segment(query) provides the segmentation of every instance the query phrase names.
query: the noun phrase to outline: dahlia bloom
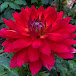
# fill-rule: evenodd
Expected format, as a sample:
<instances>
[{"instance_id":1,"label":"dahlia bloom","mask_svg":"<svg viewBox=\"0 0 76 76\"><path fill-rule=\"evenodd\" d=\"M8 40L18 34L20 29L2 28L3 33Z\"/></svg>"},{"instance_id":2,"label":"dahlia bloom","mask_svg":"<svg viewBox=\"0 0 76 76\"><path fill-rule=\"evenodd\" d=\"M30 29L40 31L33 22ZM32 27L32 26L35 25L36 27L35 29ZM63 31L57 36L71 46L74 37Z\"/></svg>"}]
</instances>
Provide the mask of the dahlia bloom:
<instances>
[{"instance_id":1,"label":"dahlia bloom","mask_svg":"<svg viewBox=\"0 0 76 76\"><path fill-rule=\"evenodd\" d=\"M69 23L71 19L71 17L69 17L63 18L63 11L62 11L58 13L57 12L55 9L55 7L49 7L46 9L42 8L44 7L42 6L38 9L35 8L35 6L33 6L30 8L26 7L25 9L23 8L21 8L21 12L19 13L17 12L13 13L13 18L14 16L15 21L14 21L10 19L9 20L3 19L4 22L8 28L4 28L0 30L0 36L7 39L7 40L2 43L2 47L3 46L6 48L3 51L3 53L15 53L11 60L10 65L11 68L20 67L25 63L29 63L29 67L31 71L32 74L35 75L41 69L42 65L46 67L49 70L51 70L54 65L55 59L53 54L55 54L64 59L69 59L74 58L73 53L76 53L76 49L70 46L76 44L76 40L72 40L76 37L76 33L74 33L76 29L76 27L74 25L70 24Z\"/></svg>"}]
</instances>

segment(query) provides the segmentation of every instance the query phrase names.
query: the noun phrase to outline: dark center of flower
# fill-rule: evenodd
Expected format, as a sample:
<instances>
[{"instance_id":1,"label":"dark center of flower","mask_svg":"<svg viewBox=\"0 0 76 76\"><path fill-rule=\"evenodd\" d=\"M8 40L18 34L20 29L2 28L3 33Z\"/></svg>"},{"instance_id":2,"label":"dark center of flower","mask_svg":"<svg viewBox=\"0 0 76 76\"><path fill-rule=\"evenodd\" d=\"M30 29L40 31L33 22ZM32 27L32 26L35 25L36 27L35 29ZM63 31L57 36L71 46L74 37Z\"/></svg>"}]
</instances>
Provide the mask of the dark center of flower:
<instances>
[{"instance_id":1,"label":"dark center of flower","mask_svg":"<svg viewBox=\"0 0 76 76\"><path fill-rule=\"evenodd\" d=\"M28 20L28 25L29 31L31 35L38 35L38 36L43 34L43 32L45 28L45 24L41 21L36 19L37 20L29 21Z\"/></svg>"}]
</instances>

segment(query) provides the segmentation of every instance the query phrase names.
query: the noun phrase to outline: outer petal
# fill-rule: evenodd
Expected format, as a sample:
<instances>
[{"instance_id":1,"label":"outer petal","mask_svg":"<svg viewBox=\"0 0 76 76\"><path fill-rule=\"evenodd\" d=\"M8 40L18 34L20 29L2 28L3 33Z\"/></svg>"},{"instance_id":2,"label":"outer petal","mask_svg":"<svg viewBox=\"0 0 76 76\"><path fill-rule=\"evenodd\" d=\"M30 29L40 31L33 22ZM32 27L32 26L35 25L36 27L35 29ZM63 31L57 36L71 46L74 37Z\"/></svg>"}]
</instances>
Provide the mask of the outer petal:
<instances>
[{"instance_id":1,"label":"outer petal","mask_svg":"<svg viewBox=\"0 0 76 76\"><path fill-rule=\"evenodd\" d=\"M42 43L40 39L35 39L34 41L33 39L32 46L34 48L39 48L40 47Z\"/></svg>"},{"instance_id":2,"label":"outer petal","mask_svg":"<svg viewBox=\"0 0 76 76\"><path fill-rule=\"evenodd\" d=\"M39 60L40 54L39 50L37 49L36 49L29 47L28 51L28 55L30 62L33 62Z\"/></svg>"},{"instance_id":3,"label":"outer petal","mask_svg":"<svg viewBox=\"0 0 76 76\"><path fill-rule=\"evenodd\" d=\"M57 16L57 12L56 12L49 14L46 19L47 25L48 26L50 26L53 22L54 24L54 20L55 21Z\"/></svg>"},{"instance_id":4,"label":"outer petal","mask_svg":"<svg viewBox=\"0 0 76 76\"><path fill-rule=\"evenodd\" d=\"M4 34L6 36L4 37L11 38L18 38L23 37L14 30L0 30L0 33L2 33L1 36L3 37Z\"/></svg>"},{"instance_id":5,"label":"outer petal","mask_svg":"<svg viewBox=\"0 0 76 76\"><path fill-rule=\"evenodd\" d=\"M68 39L64 40L63 40L59 43L62 43L68 45L72 45L76 44L76 40Z\"/></svg>"},{"instance_id":6,"label":"outer petal","mask_svg":"<svg viewBox=\"0 0 76 76\"><path fill-rule=\"evenodd\" d=\"M7 27L12 28L10 29L15 29L15 26L10 22L12 21L6 20L4 17L3 20Z\"/></svg>"},{"instance_id":7,"label":"outer petal","mask_svg":"<svg viewBox=\"0 0 76 76\"><path fill-rule=\"evenodd\" d=\"M38 61L34 62L30 62L29 65L31 71L34 76L38 71L39 73L40 68L41 70L42 65L41 61Z\"/></svg>"},{"instance_id":8,"label":"outer petal","mask_svg":"<svg viewBox=\"0 0 76 76\"><path fill-rule=\"evenodd\" d=\"M45 11L43 6L42 6L38 9L37 14L39 15L43 15L41 14L45 12L43 11Z\"/></svg>"},{"instance_id":9,"label":"outer petal","mask_svg":"<svg viewBox=\"0 0 76 76\"><path fill-rule=\"evenodd\" d=\"M74 47L68 46L67 46L71 53L76 53L76 49Z\"/></svg>"},{"instance_id":10,"label":"outer petal","mask_svg":"<svg viewBox=\"0 0 76 76\"><path fill-rule=\"evenodd\" d=\"M48 42L47 41L43 41L40 51L41 52L46 55L50 55L51 53L51 48Z\"/></svg>"},{"instance_id":11,"label":"outer petal","mask_svg":"<svg viewBox=\"0 0 76 76\"><path fill-rule=\"evenodd\" d=\"M15 53L11 60L10 65L11 68L14 68L18 66L17 63L17 59L18 53L19 52Z\"/></svg>"},{"instance_id":12,"label":"outer petal","mask_svg":"<svg viewBox=\"0 0 76 76\"><path fill-rule=\"evenodd\" d=\"M18 55L17 59L17 63L20 68L24 63L28 63L29 59L28 60L27 51L29 51L25 48L26 49L21 50Z\"/></svg>"},{"instance_id":13,"label":"outer petal","mask_svg":"<svg viewBox=\"0 0 76 76\"><path fill-rule=\"evenodd\" d=\"M54 42L50 42L51 48L52 50L59 53L63 53L70 52L70 51L66 45Z\"/></svg>"},{"instance_id":14,"label":"outer petal","mask_svg":"<svg viewBox=\"0 0 76 76\"><path fill-rule=\"evenodd\" d=\"M57 20L62 18L63 16L63 11L62 11L58 13L57 14Z\"/></svg>"},{"instance_id":15,"label":"outer petal","mask_svg":"<svg viewBox=\"0 0 76 76\"><path fill-rule=\"evenodd\" d=\"M74 58L73 54L69 52L70 53L56 53L55 51L55 54L64 59L70 59Z\"/></svg>"},{"instance_id":16,"label":"outer petal","mask_svg":"<svg viewBox=\"0 0 76 76\"><path fill-rule=\"evenodd\" d=\"M76 31L76 26L69 24L65 26L55 31L55 32L64 33L68 33L68 34L72 33Z\"/></svg>"},{"instance_id":17,"label":"outer petal","mask_svg":"<svg viewBox=\"0 0 76 76\"><path fill-rule=\"evenodd\" d=\"M36 6L32 6L30 10L31 19L33 20L37 18L37 11L35 7Z\"/></svg>"},{"instance_id":18,"label":"outer petal","mask_svg":"<svg viewBox=\"0 0 76 76\"><path fill-rule=\"evenodd\" d=\"M53 54L51 52L50 56L49 56L42 54L41 55L41 59L43 63L44 66L49 70L51 70L54 65L55 59Z\"/></svg>"},{"instance_id":19,"label":"outer petal","mask_svg":"<svg viewBox=\"0 0 76 76\"><path fill-rule=\"evenodd\" d=\"M70 38L70 35L66 34L56 33L49 33L49 36L48 37L50 40L59 41L69 38Z\"/></svg>"},{"instance_id":20,"label":"outer petal","mask_svg":"<svg viewBox=\"0 0 76 76\"><path fill-rule=\"evenodd\" d=\"M11 43L15 41L16 40L12 40L11 39L4 41L2 44L2 46L6 47Z\"/></svg>"},{"instance_id":21,"label":"outer petal","mask_svg":"<svg viewBox=\"0 0 76 76\"><path fill-rule=\"evenodd\" d=\"M2 28L0 31L0 37L4 38L8 38L7 37L2 31L9 30L6 28Z\"/></svg>"},{"instance_id":22,"label":"outer petal","mask_svg":"<svg viewBox=\"0 0 76 76\"><path fill-rule=\"evenodd\" d=\"M22 48L29 47L27 46L31 45L31 39L27 37L26 38L22 38L15 41L12 46L13 49L20 48L21 49Z\"/></svg>"},{"instance_id":23,"label":"outer petal","mask_svg":"<svg viewBox=\"0 0 76 76\"><path fill-rule=\"evenodd\" d=\"M22 49L17 48L19 49L13 49L12 47L12 43L11 43L2 51L5 53L13 53L18 51Z\"/></svg>"},{"instance_id":24,"label":"outer petal","mask_svg":"<svg viewBox=\"0 0 76 76\"><path fill-rule=\"evenodd\" d=\"M12 14L14 15L13 16L17 23L18 23L24 26L25 24L21 16L22 15L17 12L16 12Z\"/></svg>"}]
</instances>

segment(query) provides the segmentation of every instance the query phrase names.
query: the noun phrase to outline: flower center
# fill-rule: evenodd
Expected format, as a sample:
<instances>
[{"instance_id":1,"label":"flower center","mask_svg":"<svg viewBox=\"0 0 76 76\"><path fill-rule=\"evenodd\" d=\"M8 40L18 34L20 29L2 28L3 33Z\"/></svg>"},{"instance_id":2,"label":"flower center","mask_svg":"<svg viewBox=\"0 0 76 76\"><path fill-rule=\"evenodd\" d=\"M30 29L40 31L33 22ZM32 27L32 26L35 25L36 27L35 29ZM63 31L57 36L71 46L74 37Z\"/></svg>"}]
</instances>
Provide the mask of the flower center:
<instances>
[{"instance_id":1,"label":"flower center","mask_svg":"<svg viewBox=\"0 0 76 76\"><path fill-rule=\"evenodd\" d=\"M44 25L41 21L37 20L33 20L35 21L28 22L28 24L29 32L33 34L31 35L42 35L43 34L45 23Z\"/></svg>"}]
</instances>

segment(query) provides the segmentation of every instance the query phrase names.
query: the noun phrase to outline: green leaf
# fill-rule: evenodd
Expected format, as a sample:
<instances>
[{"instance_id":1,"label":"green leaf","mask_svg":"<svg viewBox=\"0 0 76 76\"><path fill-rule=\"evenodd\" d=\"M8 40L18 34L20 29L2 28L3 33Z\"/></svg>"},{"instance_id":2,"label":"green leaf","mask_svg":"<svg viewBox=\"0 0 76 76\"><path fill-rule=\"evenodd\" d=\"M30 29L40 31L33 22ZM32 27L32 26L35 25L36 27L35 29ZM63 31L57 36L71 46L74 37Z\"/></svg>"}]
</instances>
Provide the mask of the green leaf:
<instances>
[{"instance_id":1,"label":"green leaf","mask_svg":"<svg viewBox=\"0 0 76 76\"><path fill-rule=\"evenodd\" d=\"M3 18L0 17L0 23L3 23Z\"/></svg>"},{"instance_id":2,"label":"green leaf","mask_svg":"<svg viewBox=\"0 0 76 76\"><path fill-rule=\"evenodd\" d=\"M53 0L49 0L49 4L52 4Z\"/></svg>"},{"instance_id":3,"label":"green leaf","mask_svg":"<svg viewBox=\"0 0 76 76\"><path fill-rule=\"evenodd\" d=\"M27 4L25 0L15 0L14 3L17 4L22 5L26 5Z\"/></svg>"},{"instance_id":4,"label":"green leaf","mask_svg":"<svg viewBox=\"0 0 76 76\"><path fill-rule=\"evenodd\" d=\"M5 57L0 57L0 65L4 67L10 71L11 70L10 65L10 59Z\"/></svg>"},{"instance_id":5,"label":"green leaf","mask_svg":"<svg viewBox=\"0 0 76 76\"><path fill-rule=\"evenodd\" d=\"M3 1L0 1L0 5L2 2Z\"/></svg>"},{"instance_id":6,"label":"green leaf","mask_svg":"<svg viewBox=\"0 0 76 76\"><path fill-rule=\"evenodd\" d=\"M17 71L16 70L12 70L10 73L10 76L19 76Z\"/></svg>"},{"instance_id":7,"label":"green leaf","mask_svg":"<svg viewBox=\"0 0 76 76\"><path fill-rule=\"evenodd\" d=\"M4 24L3 23L0 27L1 30L3 28L7 26Z\"/></svg>"},{"instance_id":8,"label":"green leaf","mask_svg":"<svg viewBox=\"0 0 76 76\"><path fill-rule=\"evenodd\" d=\"M7 8L4 13L5 18L8 19L12 19L13 17L12 13L16 12L15 11L9 8Z\"/></svg>"},{"instance_id":9,"label":"green leaf","mask_svg":"<svg viewBox=\"0 0 76 76\"><path fill-rule=\"evenodd\" d=\"M47 0L41 0L43 4L46 4L47 5L49 1Z\"/></svg>"},{"instance_id":10,"label":"green leaf","mask_svg":"<svg viewBox=\"0 0 76 76\"><path fill-rule=\"evenodd\" d=\"M4 69L0 64L0 74L3 70L4 72Z\"/></svg>"},{"instance_id":11,"label":"green leaf","mask_svg":"<svg viewBox=\"0 0 76 76\"><path fill-rule=\"evenodd\" d=\"M9 5L11 8L16 9L20 9L20 6L16 4L10 2Z\"/></svg>"},{"instance_id":12,"label":"green leaf","mask_svg":"<svg viewBox=\"0 0 76 76\"><path fill-rule=\"evenodd\" d=\"M1 9L0 7L1 12L0 10L1 13L6 7L7 9L9 2L5 2L0 5Z\"/></svg>"},{"instance_id":13,"label":"green leaf","mask_svg":"<svg viewBox=\"0 0 76 76\"><path fill-rule=\"evenodd\" d=\"M31 4L36 2L37 4L38 2L38 0L31 0Z\"/></svg>"},{"instance_id":14,"label":"green leaf","mask_svg":"<svg viewBox=\"0 0 76 76\"><path fill-rule=\"evenodd\" d=\"M39 74L39 76L49 76L49 73L41 72L37 74Z\"/></svg>"}]
</instances>

